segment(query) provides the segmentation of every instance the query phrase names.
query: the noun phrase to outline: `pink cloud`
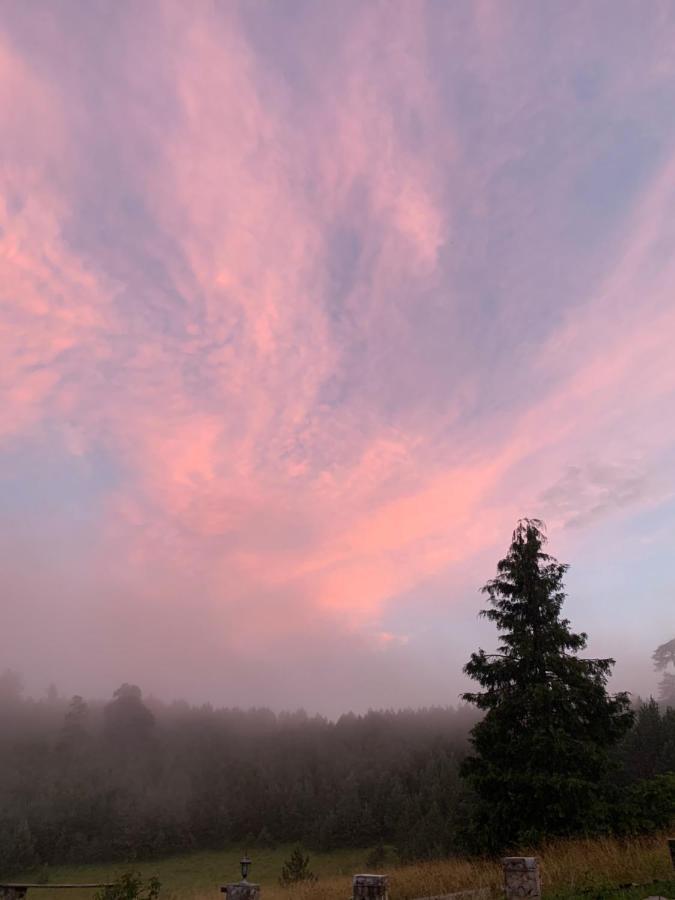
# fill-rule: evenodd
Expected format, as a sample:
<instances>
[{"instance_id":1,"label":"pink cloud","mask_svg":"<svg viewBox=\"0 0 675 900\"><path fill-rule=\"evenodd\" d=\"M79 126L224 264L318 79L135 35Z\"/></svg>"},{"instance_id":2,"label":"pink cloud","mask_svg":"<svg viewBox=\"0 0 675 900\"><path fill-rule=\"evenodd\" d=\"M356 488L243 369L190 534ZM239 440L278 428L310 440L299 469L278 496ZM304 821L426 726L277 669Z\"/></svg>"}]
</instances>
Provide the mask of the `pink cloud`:
<instances>
[{"instance_id":1,"label":"pink cloud","mask_svg":"<svg viewBox=\"0 0 675 900\"><path fill-rule=\"evenodd\" d=\"M497 7L478 6L467 27L471 54L453 71L496 116L499 143L473 148L481 135L431 67L436 38L425 17L404 7L354 7L349 27L322 61L310 57L312 83L296 87L256 51L239 8L166 4L145 14L157 40L146 46L120 18L130 57L117 63L98 109L65 75L50 81L47 67L0 43L0 115L8 124L1 181L0 244L3 439L22 442L48 426L60 433L66 454L85 458L103 446L123 474L102 501L91 565L107 589L92 605L90 620L121 636L140 608L176 653L184 637L241 655L254 639L266 649L298 632L375 643L389 652L405 643L385 621L396 599L431 582L502 546L516 517L550 511L555 525L589 512L581 474L551 493L566 471L586 473L605 458L634 460L638 473L675 445L675 427L667 413L675 389L672 226L675 156L672 151L590 260L584 256L583 295L529 335L527 318L538 310L529 280L545 272L555 240L561 261L573 268L575 252L549 227L596 148L592 141L553 160L546 210L540 214L515 174L531 149L521 142L511 120L537 123L528 134L536 146L547 144L541 113L553 95L565 121L578 113L564 80L542 92L520 72L503 83L520 31ZM81 129L90 118L105 136L129 128L109 169L120 181L109 185L97 168L106 141ZM655 485L608 509L618 516L663 497L667 486ZM519 227L527 235L500 267L494 259ZM658 65L644 77L651 85L670 76ZM489 305L502 290L507 300L494 313ZM330 273L331 251L339 255L338 276ZM495 264L495 283L478 281ZM297 26L312 35L313 17ZM56 25L48 40L66 40Z\"/></svg>"}]
</instances>

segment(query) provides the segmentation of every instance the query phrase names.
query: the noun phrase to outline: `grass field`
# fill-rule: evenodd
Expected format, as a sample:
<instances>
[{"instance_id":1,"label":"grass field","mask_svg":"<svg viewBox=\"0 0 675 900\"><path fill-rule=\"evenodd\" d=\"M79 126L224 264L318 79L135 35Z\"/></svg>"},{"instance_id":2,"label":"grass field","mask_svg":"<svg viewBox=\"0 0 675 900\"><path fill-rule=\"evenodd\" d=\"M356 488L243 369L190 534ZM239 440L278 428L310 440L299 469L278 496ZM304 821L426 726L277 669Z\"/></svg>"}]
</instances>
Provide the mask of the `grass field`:
<instances>
[{"instance_id":1,"label":"grass field","mask_svg":"<svg viewBox=\"0 0 675 900\"><path fill-rule=\"evenodd\" d=\"M49 883L87 883L111 881L122 872L130 871L139 872L145 877L157 874L162 884L161 897L170 900L211 896L215 900L219 897L219 886L227 882L236 881L241 877L239 862L243 852L241 846L220 851L202 851L146 861L84 865L52 866L48 868L48 884L31 895L32 900L89 900L92 892L78 891L50 890ZM346 883L353 872L362 871L368 850L336 850L329 853L311 853L311 867L322 883L333 878L344 878ZM282 866L292 850L292 844L271 849L249 850L254 863L248 879L262 885L267 896L269 888L277 887ZM43 868L38 872L27 873L11 878L11 882L32 881L44 873Z\"/></svg>"},{"instance_id":2,"label":"grass field","mask_svg":"<svg viewBox=\"0 0 675 900\"><path fill-rule=\"evenodd\" d=\"M620 841L613 839L557 842L535 851L523 847L522 854L539 856L545 897L557 900L640 900L652 894L675 898L675 874L669 857L666 834ZM86 882L111 880L122 871L138 871L145 876L156 874L162 882L162 897L166 900L217 900L221 883L238 880L240 848L217 852L203 852L126 865L100 865L50 868L49 882ZM367 850L349 850L310 854L310 866L320 879L316 884L283 889L277 884L281 866L292 848L286 846L271 850L259 850L252 853L253 865L249 878L262 886L262 900L348 900L351 893L351 874L366 871ZM502 874L498 862L462 859L449 859L407 866L387 865L383 867L390 876L390 894L393 900L409 900L473 888L488 887L496 898L501 894ZM88 900L90 891L53 891L47 887L32 895L32 900ZM25 876L25 880L33 880L34 874Z\"/></svg>"}]
</instances>

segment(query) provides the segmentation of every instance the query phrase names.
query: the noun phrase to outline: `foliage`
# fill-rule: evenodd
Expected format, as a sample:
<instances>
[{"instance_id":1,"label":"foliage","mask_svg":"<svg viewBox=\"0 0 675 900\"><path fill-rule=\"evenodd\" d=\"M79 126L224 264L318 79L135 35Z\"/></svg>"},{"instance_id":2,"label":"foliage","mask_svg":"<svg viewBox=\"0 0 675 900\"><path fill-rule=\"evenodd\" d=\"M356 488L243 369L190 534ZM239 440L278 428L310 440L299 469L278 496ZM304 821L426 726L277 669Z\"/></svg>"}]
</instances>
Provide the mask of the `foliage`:
<instances>
[{"instance_id":1,"label":"foliage","mask_svg":"<svg viewBox=\"0 0 675 900\"><path fill-rule=\"evenodd\" d=\"M675 772L675 708L661 708L653 698L646 703L640 705L636 712L634 726L618 747L618 758L623 774L623 780L627 782L652 778L658 775Z\"/></svg>"},{"instance_id":2,"label":"foliage","mask_svg":"<svg viewBox=\"0 0 675 900\"><path fill-rule=\"evenodd\" d=\"M126 683L114 692L114 699L104 709L104 733L107 739L114 743L118 749L131 747L136 751L139 744L150 739L154 731L155 719L153 714L142 701L142 693L138 686Z\"/></svg>"},{"instance_id":3,"label":"foliage","mask_svg":"<svg viewBox=\"0 0 675 900\"><path fill-rule=\"evenodd\" d=\"M300 842L311 849L373 846L380 840L399 847L404 857L413 858L420 833L433 826L425 813L435 804L442 814L442 848L454 847L456 798L461 792L458 769L475 715L469 707L346 715L334 722L300 713L276 715L268 710L217 709L146 701L137 687L123 686L106 705L75 696L70 702L53 694L42 701L23 697L20 680L12 673L0 678L0 861L17 872L34 865L150 859L200 848L207 849L247 839L247 848L273 846L277 841ZM14 851L16 833L21 834L21 854Z\"/></svg>"},{"instance_id":4,"label":"foliage","mask_svg":"<svg viewBox=\"0 0 675 900\"><path fill-rule=\"evenodd\" d=\"M497 575L482 588L492 606L480 614L496 624L501 639L497 652L489 655L482 649L472 655L464 671L484 689L464 694L464 699L477 705L486 715L472 730L473 755L465 760L462 769L480 799L471 839L481 848L493 851L523 843L534 844L546 837L604 830L608 823L607 799L603 790L610 765L609 752L631 726L633 716L627 694L608 695L606 685L614 660L581 658L576 654L586 647L586 634L574 634L560 612L565 598L563 580L567 567L542 551L546 539L541 521L524 519L517 524L507 556L498 563Z\"/></svg>"},{"instance_id":5,"label":"foliage","mask_svg":"<svg viewBox=\"0 0 675 900\"><path fill-rule=\"evenodd\" d=\"M317 881L317 876L309 869L309 856L304 854L302 847L298 845L293 850L290 856L283 865L279 882L281 886L285 887L302 882L308 882L312 883Z\"/></svg>"},{"instance_id":6,"label":"foliage","mask_svg":"<svg viewBox=\"0 0 675 900\"><path fill-rule=\"evenodd\" d=\"M641 780L628 786L622 793L619 801L614 806L612 812L615 818L614 831L631 834L650 833L668 826L675 821L675 772L667 774L660 774L648 779Z\"/></svg>"},{"instance_id":7,"label":"foliage","mask_svg":"<svg viewBox=\"0 0 675 900\"><path fill-rule=\"evenodd\" d=\"M64 745L72 750L82 746L87 741L88 707L80 695L74 695L71 700L67 711L65 715L61 738Z\"/></svg>"},{"instance_id":8,"label":"foliage","mask_svg":"<svg viewBox=\"0 0 675 900\"><path fill-rule=\"evenodd\" d=\"M24 818L14 821L10 820L0 821L0 877L21 869L30 869L39 861L35 848L32 834L28 821Z\"/></svg>"},{"instance_id":9,"label":"foliage","mask_svg":"<svg viewBox=\"0 0 675 900\"><path fill-rule=\"evenodd\" d=\"M156 875L144 880L139 873L133 872L122 873L113 883L98 890L95 895L95 900L157 900L161 889L160 882Z\"/></svg>"}]
</instances>

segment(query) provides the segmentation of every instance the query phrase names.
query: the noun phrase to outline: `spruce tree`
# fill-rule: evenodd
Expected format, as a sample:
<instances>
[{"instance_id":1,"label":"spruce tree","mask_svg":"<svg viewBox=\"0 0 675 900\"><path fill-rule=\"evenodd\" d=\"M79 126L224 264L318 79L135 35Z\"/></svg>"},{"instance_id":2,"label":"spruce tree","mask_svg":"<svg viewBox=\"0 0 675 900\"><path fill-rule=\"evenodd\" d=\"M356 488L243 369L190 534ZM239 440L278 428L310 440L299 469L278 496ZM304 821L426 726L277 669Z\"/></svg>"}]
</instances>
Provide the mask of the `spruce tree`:
<instances>
[{"instance_id":1,"label":"spruce tree","mask_svg":"<svg viewBox=\"0 0 675 900\"><path fill-rule=\"evenodd\" d=\"M472 730L473 754L464 761L462 772L477 793L479 811L472 833L474 847L492 852L515 846L535 843L547 836L601 831L608 818L603 789L610 766L610 749L630 727L633 718L627 693L609 696L606 687L614 659L584 659L576 655L586 647L587 635L572 633L569 621L560 616L565 596L563 580L567 567L542 551L546 538L542 521L524 518L517 524L507 556L498 563L496 576L482 588L491 606L479 614L495 623L501 637L497 653L489 654L481 649L472 655L464 670L484 690L464 694L464 699L485 711L485 716Z\"/></svg>"}]
</instances>

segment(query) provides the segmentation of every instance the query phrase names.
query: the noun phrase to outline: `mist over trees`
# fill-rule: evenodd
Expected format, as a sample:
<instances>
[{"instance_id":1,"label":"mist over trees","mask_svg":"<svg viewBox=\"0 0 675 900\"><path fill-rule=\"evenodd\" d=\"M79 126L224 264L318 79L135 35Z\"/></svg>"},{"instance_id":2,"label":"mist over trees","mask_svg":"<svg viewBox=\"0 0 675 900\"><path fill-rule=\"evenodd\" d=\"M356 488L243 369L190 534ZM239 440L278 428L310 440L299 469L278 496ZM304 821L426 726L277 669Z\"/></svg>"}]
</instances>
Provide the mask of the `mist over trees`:
<instances>
[{"instance_id":1,"label":"mist over trees","mask_svg":"<svg viewBox=\"0 0 675 900\"><path fill-rule=\"evenodd\" d=\"M402 860L430 858L471 849L481 800L460 776L460 763L467 756L469 733L477 718L470 708L348 714L333 722L300 712L277 715L265 709L218 709L144 699L138 687L123 684L109 703L86 702L80 697L33 700L22 695L18 678L7 672L0 679L0 874L5 876L47 863L131 860L241 842L250 849L297 841L312 849L393 844ZM675 771L675 712L652 701L638 709L634 726L613 752L617 792L605 828L623 833L663 826L675 812L673 785L659 781Z\"/></svg>"},{"instance_id":2,"label":"mist over trees","mask_svg":"<svg viewBox=\"0 0 675 900\"><path fill-rule=\"evenodd\" d=\"M302 711L276 714L267 709L225 709L145 698L138 686L124 682L107 702L61 697L53 685L40 701L24 696L20 676L9 670L0 675L0 877L48 864L132 860L243 843L249 849L293 842L312 849L371 846L373 859L382 857L385 845L393 846L403 862L469 852L497 852L554 835L648 832L675 820L675 709L671 668L675 668L675 640L661 645L654 653L655 668L663 674L659 699L630 705L627 694L609 695L605 686L614 660L582 659L587 636L573 633L561 614L566 566L544 553L542 523L525 520L517 526L509 551L484 589L490 605L482 614L496 624L501 642L496 653L474 652L465 669L481 689L464 695L471 706L346 714L334 722Z\"/></svg>"},{"instance_id":3,"label":"mist over trees","mask_svg":"<svg viewBox=\"0 0 675 900\"><path fill-rule=\"evenodd\" d=\"M68 701L54 695L39 701L23 696L18 676L7 672L0 679L0 873L24 870L40 863L128 860L242 842L251 848L298 841L313 849L375 845L380 839L397 846L403 858L444 853L456 847L456 821L466 792L458 773L475 714L469 708L374 712L361 716L346 714L334 722L301 712L275 714L267 709L220 709L177 702L167 704L143 697L138 686L123 684L108 703L87 702L79 695Z\"/></svg>"}]
</instances>

